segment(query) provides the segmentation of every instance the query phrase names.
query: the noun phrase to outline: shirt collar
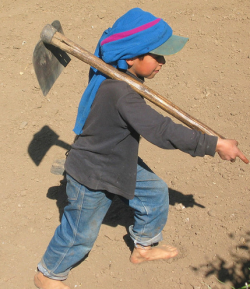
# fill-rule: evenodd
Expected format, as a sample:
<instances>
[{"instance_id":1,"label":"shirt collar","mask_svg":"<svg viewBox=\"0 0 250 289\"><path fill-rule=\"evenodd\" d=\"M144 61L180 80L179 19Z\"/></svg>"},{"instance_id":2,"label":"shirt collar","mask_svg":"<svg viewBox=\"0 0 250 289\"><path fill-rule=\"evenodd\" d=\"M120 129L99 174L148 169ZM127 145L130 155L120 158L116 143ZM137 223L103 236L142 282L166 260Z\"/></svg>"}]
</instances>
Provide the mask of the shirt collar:
<instances>
[{"instance_id":1,"label":"shirt collar","mask_svg":"<svg viewBox=\"0 0 250 289\"><path fill-rule=\"evenodd\" d=\"M140 78L131 73L130 71L126 70L126 72L124 72L136 80L142 83L144 83L144 78L142 78L144 77Z\"/></svg>"}]
</instances>

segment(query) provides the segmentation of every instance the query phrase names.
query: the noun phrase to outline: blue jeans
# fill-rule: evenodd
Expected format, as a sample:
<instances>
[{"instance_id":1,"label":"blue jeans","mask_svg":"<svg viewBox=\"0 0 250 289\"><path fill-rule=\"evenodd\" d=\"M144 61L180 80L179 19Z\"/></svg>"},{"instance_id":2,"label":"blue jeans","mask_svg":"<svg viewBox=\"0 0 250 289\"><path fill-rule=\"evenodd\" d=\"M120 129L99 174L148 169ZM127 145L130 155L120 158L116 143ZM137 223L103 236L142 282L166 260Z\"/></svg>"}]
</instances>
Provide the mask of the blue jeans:
<instances>
[{"instance_id":1,"label":"blue jeans","mask_svg":"<svg viewBox=\"0 0 250 289\"><path fill-rule=\"evenodd\" d=\"M38 269L46 276L55 280L65 280L71 268L85 257L92 248L95 241L98 235L101 224L112 202L112 194L102 191L93 191L80 184L75 180L71 176L67 175L67 185L66 190L68 198L68 204L64 209L64 213L60 224L57 228L40 263L38 265ZM134 209L135 214L134 219L134 224L129 227L130 235L136 245L149 246L162 240L162 230L166 224L169 204L168 193L168 188L165 182L156 175L142 162L138 162L135 196L132 200L121 199Z\"/></svg>"}]
</instances>

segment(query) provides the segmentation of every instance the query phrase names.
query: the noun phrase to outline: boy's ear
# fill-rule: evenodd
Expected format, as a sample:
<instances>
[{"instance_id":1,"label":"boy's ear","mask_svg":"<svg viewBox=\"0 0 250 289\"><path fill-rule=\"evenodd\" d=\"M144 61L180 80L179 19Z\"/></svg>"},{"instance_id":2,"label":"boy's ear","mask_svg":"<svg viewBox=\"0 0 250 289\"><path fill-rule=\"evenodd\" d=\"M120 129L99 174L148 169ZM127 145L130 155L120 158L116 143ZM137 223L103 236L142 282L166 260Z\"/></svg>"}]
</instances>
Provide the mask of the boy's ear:
<instances>
[{"instance_id":1,"label":"boy's ear","mask_svg":"<svg viewBox=\"0 0 250 289\"><path fill-rule=\"evenodd\" d=\"M136 58L131 58L133 59L127 59L126 61L129 67L131 67L134 63L134 59Z\"/></svg>"}]
</instances>

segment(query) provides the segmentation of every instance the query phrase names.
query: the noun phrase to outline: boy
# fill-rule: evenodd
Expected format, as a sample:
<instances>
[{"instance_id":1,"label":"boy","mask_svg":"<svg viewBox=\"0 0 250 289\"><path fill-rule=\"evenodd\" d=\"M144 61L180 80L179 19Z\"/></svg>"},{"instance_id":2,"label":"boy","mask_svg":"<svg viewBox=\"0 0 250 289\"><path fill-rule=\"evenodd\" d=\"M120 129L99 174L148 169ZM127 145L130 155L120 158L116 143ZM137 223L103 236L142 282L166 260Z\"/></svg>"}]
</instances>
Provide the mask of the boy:
<instances>
[{"instance_id":1,"label":"boy","mask_svg":"<svg viewBox=\"0 0 250 289\"><path fill-rule=\"evenodd\" d=\"M137 264L145 261L174 258L178 253L177 249L171 246L152 246L162 240L162 230L166 224L168 211L168 188L164 181L154 174L138 157L139 138L142 136L153 144L165 149L178 149L195 156L214 155L216 151L223 160L234 160L237 156L247 163L249 162L237 147L237 142L233 140L223 140L216 137L203 134L172 122L170 118L164 117L147 105L143 98L124 82L110 79L91 67L89 84L81 100L74 130L77 135L76 141L72 146L65 163L65 170L67 174L67 186L68 204L65 208L61 223L57 229L41 261L38 265L38 272L35 276L35 284L38 288L47 289L68 289L61 281L66 279L71 268L85 257L93 246L98 234L102 222L115 194L135 210L134 224L130 226L129 231L135 246L130 258L131 262ZM115 22L113 27L105 31L98 44L95 54L106 62L124 71L132 77L142 82L145 78L152 79L160 70L165 63L164 55L168 55L178 52L184 46L188 39L183 37L172 35L172 30L166 22L138 8L129 11Z\"/></svg>"}]
</instances>

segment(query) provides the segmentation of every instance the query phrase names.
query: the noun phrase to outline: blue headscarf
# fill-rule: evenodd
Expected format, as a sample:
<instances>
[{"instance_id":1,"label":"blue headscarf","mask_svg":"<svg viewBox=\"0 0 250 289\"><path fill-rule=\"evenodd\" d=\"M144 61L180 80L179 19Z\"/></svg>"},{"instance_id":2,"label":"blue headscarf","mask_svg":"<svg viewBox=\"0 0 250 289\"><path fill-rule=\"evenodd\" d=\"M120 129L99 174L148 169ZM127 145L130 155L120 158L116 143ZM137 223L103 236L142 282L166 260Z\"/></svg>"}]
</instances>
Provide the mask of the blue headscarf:
<instances>
[{"instance_id":1,"label":"blue headscarf","mask_svg":"<svg viewBox=\"0 0 250 289\"><path fill-rule=\"evenodd\" d=\"M166 42L172 34L172 28L163 20L156 17L150 13L144 11L139 8L135 8L130 10L116 21L113 26L105 31L99 41L94 54L105 62L117 68L126 70L128 68L126 60L149 52ZM79 106L75 126L73 131L77 134L81 134L83 127L88 116L95 96L101 84L108 77L91 66L89 74L89 83L85 91L82 96Z\"/></svg>"}]
</instances>

